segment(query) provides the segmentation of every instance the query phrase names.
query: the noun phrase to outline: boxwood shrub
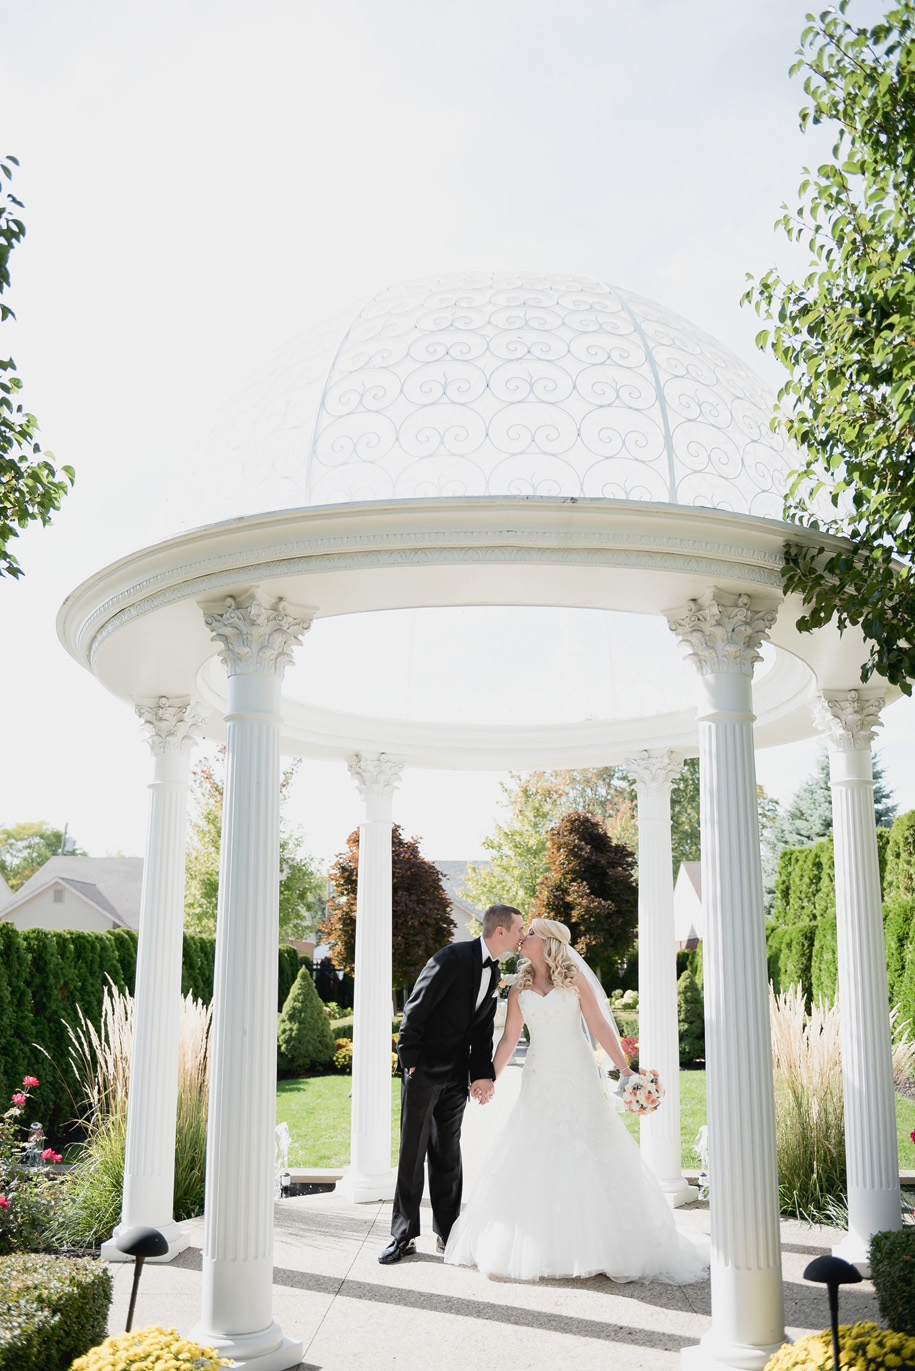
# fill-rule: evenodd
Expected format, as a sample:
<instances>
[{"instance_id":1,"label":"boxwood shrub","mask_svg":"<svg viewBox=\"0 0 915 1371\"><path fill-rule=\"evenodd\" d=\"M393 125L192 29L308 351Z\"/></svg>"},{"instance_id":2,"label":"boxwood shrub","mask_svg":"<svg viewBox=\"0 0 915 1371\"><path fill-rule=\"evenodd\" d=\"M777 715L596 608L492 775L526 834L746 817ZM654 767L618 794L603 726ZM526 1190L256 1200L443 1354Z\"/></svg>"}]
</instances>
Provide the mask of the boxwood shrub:
<instances>
[{"instance_id":1,"label":"boxwood shrub","mask_svg":"<svg viewBox=\"0 0 915 1371\"><path fill-rule=\"evenodd\" d=\"M113 1279L107 1266L91 1258L70 1258L30 1253L17 1253L0 1256L0 1371L66 1371L72 1361L105 1339Z\"/></svg>"},{"instance_id":2,"label":"boxwood shrub","mask_svg":"<svg viewBox=\"0 0 915 1371\"><path fill-rule=\"evenodd\" d=\"M875 1234L871 1241L869 1257L873 1281L877 1294L881 1317L891 1330L900 1333L915 1334L915 1227L908 1226L896 1231L886 1231Z\"/></svg>"}]
</instances>

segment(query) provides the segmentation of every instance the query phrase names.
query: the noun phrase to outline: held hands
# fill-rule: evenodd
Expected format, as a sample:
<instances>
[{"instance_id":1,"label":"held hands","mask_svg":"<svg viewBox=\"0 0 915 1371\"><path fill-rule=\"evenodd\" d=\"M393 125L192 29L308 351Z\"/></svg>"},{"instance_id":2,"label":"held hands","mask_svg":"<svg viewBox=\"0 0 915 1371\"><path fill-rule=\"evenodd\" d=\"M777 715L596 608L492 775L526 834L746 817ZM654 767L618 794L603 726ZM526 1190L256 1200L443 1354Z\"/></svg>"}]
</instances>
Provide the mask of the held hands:
<instances>
[{"instance_id":1,"label":"held hands","mask_svg":"<svg viewBox=\"0 0 915 1371\"><path fill-rule=\"evenodd\" d=\"M491 1079L486 1078L471 1082L469 1095L480 1104L486 1104L493 1098L494 1092L494 1083Z\"/></svg>"}]
</instances>

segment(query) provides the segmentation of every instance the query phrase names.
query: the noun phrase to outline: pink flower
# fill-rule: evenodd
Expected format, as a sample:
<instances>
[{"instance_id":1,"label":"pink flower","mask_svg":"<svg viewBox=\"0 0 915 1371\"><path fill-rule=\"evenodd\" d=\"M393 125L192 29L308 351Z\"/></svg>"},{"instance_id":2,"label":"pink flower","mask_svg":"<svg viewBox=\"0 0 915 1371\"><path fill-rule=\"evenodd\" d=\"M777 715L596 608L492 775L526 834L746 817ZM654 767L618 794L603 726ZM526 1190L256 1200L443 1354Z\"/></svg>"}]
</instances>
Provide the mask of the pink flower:
<instances>
[{"instance_id":1,"label":"pink flower","mask_svg":"<svg viewBox=\"0 0 915 1371\"><path fill-rule=\"evenodd\" d=\"M915 1131L914 1129L910 1135L911 1140L915 1143Z\"/></svg>"},{"instance_id":2,"label":"pink flower","mask_svg":"<svg viewBox=\"0 0 915 1371\"><path fill-rule=\"evenodd\" d=\"M7 1209L9 1208L9 1202L5 1195L0 1195L0 1208Z\"/></svg>"},{"instance_id":3,"label":"pink flower","mask_svg":"<svg viewBox=\"0 0 915 1371\"><path fill-rule=\"evenodd\" d=\"M22 1105L26 1103L26 1096L20 1092L16 1092L11 1096L13 1104L18 1105Z\"/></svg>"},{"instance_id":4,"label":"pink flower","mask_svg":"<svg viewBox=\"0 0 915 1371\"><path fill-rule=\"evenodd\" d=\"M61 1154L58 1154L50 1148L46 1148L42 1153L42 1160L53 1163L59 1163L62 1159Z\"/></svg>"},{"instance_id":5,"label":"pink flower","mask_svg":"<svg viewBox=\"0 0 915 1371\"><path fill-rule=\"evenodd\" d=\"M33 1076L26 1076L23 1080L22 1084L27 1087L35 1087L39 1085L38 1079Z\"/></svg>"}]
</instances>

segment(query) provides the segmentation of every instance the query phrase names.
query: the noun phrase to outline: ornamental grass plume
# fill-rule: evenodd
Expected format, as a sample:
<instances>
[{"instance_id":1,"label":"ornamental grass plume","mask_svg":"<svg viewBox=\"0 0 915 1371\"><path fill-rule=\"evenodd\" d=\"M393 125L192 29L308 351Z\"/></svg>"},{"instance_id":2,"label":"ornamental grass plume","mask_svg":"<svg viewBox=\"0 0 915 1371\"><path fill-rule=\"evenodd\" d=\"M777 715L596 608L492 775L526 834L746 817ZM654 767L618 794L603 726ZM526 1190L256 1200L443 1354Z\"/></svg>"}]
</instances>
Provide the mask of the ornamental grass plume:
<instances>
[{"instance_id":1,"label":"ornamental grass plume","mask_svg":"<svg viewBox=\"0 0 915 1371\"><path fill-rule=\"evenodd\" d=\"M842 1325L838 1328L840 1348L840 1366L860 1371L915 1371L915 1338L904 1334L881 1330L875 1322L861 1322L853 1325ZM765 1371L832 1371L833 1363L831 1330L809 1335L792 1344L786 1344L766 1362Z\"/></svg>"},{"instance_id":2,"label":"ornamental grass plume","mask_svg":"<svg viewBox=\"0 0 915 1371\"><path fill-rule=\"evenodd\" d=\"M66 1193L55 1227L55 1241L65 1245L93 1245L110 1234L120 1219L127 1121L127 1104L134 1019L134 999L111 984L104 990L102 1018L98 1031L81 1013L78 1027L69 1029L71 1041L70 1059L84 1093L83 1116L88 1132L86 1145L69 1175ZM210 1009L189 995L182 1001L179 1022L179 1053L176 1122L174 1213L176 1219L190 1218L202 1212L205 1168Z\"/></svg>"},{"instance_id":3,"label":"ornamental grass plume","mask_svg":"<svg viewBox=\"0 0 915 1371\"><path fill-rule=\"evenodd\" d=\"M71 1363L70 1371L148 1371L155 1367L159 1371L212 1371L229 1364L226 1358L220 1358L216 1350L181 1337L175 1328L166 1329L160 1326L149 1326L145 1328L109 1337L101 1344Z\"/></svg>"},{"instance_id":4,"label":"ornamental grass plume","mask_svg":"<svg viewBox=\"0 0 915 1371\"><path fill-rule=\"evenodd\" d=\"M770 1014L775 1085L776 1127L781 1211L812 1221L834 1221L845 1205L846 1183L844 1123L838 1005L827 1007L818 1002L807 1014L804 989L798 984L777 995L770 985Z\"/></svg>"},{"instance_id":5,"label":"ornamental grass plume","mask_svg":"<svg viewBox=\"0 0 915 1371\"><path fill-rule=\"evenodd\" d=\"M915 1078L915 1042L910 1033L912 1025L911 1020L897 1022L901 1007L897 1003L890 1012L890 1024L892 1040L892 1051L894 1087L897 1091L909 1080Z\"/></svg>"}]
</instances>

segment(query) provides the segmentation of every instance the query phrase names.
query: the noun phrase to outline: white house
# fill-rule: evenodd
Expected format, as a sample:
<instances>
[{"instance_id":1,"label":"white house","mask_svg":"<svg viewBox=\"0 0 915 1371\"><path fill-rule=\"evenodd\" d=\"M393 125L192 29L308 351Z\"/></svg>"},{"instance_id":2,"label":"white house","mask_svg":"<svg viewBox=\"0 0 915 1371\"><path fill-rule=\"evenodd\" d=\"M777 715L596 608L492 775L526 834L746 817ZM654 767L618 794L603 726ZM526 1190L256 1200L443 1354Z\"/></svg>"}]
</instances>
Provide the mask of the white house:
<instances>
[{"instance_id":1,"label":"white house","mask_svg":"<svg viewBox=\"0 0 915 1371\"><path fill-rule=\"evenodd\" d=\"M461 888L469 863L465 861L451 860L435 860L434 864L441 874L444 888L452 906L451 912L456 926L452 942L468 941L479 935L471 932L469 925L471 921L481 922L483 911L471 902ZM479 861L472 864L479 868L487 868L492 864L488 861Z\"/></svg>"},{"instance_id":2,"label":"white house","mask_svg":"<svg viewBox=\"0 0 915 1371\"><path fill-rule=\"evenodd\" d=\"M139 929L143 859L139 857L98 858L74 856L56 856L51 858L15 892L4 893L0 887L0 920L12 923L19 931L35 927L57 930L104 931L120 928Z\"/></svg>"}]
</instances>

